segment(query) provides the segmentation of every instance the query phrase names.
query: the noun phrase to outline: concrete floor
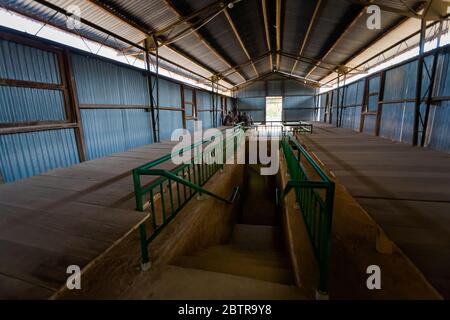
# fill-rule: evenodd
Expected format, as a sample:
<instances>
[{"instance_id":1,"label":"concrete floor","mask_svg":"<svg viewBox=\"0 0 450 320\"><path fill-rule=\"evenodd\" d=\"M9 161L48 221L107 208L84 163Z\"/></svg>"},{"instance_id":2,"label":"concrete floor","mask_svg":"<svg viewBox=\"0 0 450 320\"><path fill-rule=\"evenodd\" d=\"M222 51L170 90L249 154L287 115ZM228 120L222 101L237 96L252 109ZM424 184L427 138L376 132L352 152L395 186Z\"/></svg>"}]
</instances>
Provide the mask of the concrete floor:
<instances>
[{"instance_id":1,"label":"concrete floor","mask_svg":"<svg viewBox=\"0 0 450 320\"><path fill-rule=\"evenodd\" d=\"M314 123L314 134L300 136L301 140L324 164L348 190L364 209L370 214L386 233L416 265L441 294L450 299L450 155L423 148L418 148L381 138L358 133L348 129L336 128L320 123Z\"/></svg>"}]
</instances>

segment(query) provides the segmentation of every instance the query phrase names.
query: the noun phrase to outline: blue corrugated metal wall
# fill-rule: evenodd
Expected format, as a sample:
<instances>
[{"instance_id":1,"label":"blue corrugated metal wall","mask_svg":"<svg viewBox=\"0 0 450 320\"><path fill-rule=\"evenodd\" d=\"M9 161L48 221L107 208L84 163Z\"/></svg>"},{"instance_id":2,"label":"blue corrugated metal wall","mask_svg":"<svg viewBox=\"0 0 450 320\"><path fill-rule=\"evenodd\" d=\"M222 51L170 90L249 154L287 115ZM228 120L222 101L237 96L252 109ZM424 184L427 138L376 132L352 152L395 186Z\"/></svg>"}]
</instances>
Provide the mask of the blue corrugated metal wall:
<instances>
[{"instance_id":1,"label":"blue corrugated metal wall","mask_svg":"<svg viewBox=\"0 0 450 320\"><path fill-rule=\"evenodd\" d=\"M0 171L4 181L9 182L29 177L55 168L69 166L79 162L75 137L73 129L61 129L44 131L7 134L0 135ZM7 124L18 124L26 122L66 120L62 91L5 86L0 86L0 123ZM52 52L42 50L5 40L0 40L0 78L57 84L61 83L56 54Z\"/></svg>"},{"instance_id":2,"label":"blue corrugated metal wall","mask_svg":"<svg viewBox=\"0 0 450 320\"><path fill-rule=\"evenodd\" d=\"M150 105L148 96L147 81L146 76L141 72L93 57L76 54L72 54L72 67L76 83L78 98L80 104L102 104L125 105Z\"/></svg>"},{"instance_id":3,"label":"blue corrugated metal wall","mask_svg":"<svg viewBox=\"0 0 450 320\"><path fill-rule=\"evenodd\" d=\"M173 83L163 79L159 79L159 103L160 107L168 107L182 109L181 100L181 89L179 84ZM183 128L182 112L175 110L159 110L160 130L160 140L170 140L172 132L176 129ZM155 96L157 91L154 91Z\"/></svg>"},{"instance_id":4,"label":"blue corrugated metal wall","mask_svg":"<svg viewBox=\"0 0 450 320\"><path fill-rule=\"evenodd\" d=\"M66 118L64 104L64 100L62 91L31 88L17 87L0 86L0 123L16 123L38 121L48 121L65 120Z\"/></svg>"},{"instance_id":5,"label":"blue corrugated metal wall","mask_svg":"<svg viewBox=\"0 0 450 320\"><path fill-rule=\"evenodd\" d=\"M73 54L72 59L74 77L76 82L78 98L80 105L87 104L133 106L149 106L149 101L146 76L141 72L101 60L97 58ZM88 160L106 156L113 153L125 151L142 145L152 143L151 114L143 109L124 108L120 109L81 109L81 117ZM169 96L164 92L164 85L159 91L164 93L163 97Z\"/></svg>"},{"instance_id":6,"label":"blue corrugated metal wall","mask_svg":"<svg viewBox=\"0 0 450 320\"><path fill-rule=\"evenodd\" d=\"M201 91L197 91L197 103L198 119L202 121L202 125L204 129L207 129L213 127L213 121L212 117L213 117L211 110L212 110L212 102L211 93Z\"/></svg>"},{"instance_id":7,"label":"blue corrugated metal wall","mask_svg":"<svg viewBox=\"0 0 450 320\"><path fill-rule=\"evenodd\" d=\"M283 96L283 120L289 121L294 120L315 120L315 102L314 97L316 90L306 86L298 81L274 74L265 80L258 81L237 91L237 110L244 112L249 113L255 121L265 121L266 96Z\"/></svg>"},{"instance_id":8,"label":"blue corrugated metal wall","mask_svg":"<svg viewBox=\"0 0 450 320\"><path fill-rule=\"evenodd\" d=\"M0 135L0 167L3 178L6 182L10 182L29 177L52 169L74 165L79 162L78 152L76 146L75 138L73 129L66 129L62 130L54 130L12 134Z\"/></svg>"},{"instance_id":9,"label":"blue corrugated metal wall","mask_svg":"<svg viewBox=\"0 0 450 320\"><path fill-rule=\"evenodd\" d=\"M46 83L51 83L55 84L60 83L60 77L56 54L51 52L27 46L10 41L4 40L0 40L0 55L3 59L0 59L0 77L8 79L31 81Z\"/></svg>"},{"instance_id":10,"label":"blue corrugated metal wall","mask_svg":"<svg viewBox=\"0 0 450 320\"><path fill-rule=\"evenodd\" d=\"M429 126L428 135L426 141L427 146L441 151L450 152L450 102L449 100L436 103L431 107L428 128ZM438 69L437 78L434 95L447 97L450 96L450 53L438 55Z\"/></svg>"}]
</instances>

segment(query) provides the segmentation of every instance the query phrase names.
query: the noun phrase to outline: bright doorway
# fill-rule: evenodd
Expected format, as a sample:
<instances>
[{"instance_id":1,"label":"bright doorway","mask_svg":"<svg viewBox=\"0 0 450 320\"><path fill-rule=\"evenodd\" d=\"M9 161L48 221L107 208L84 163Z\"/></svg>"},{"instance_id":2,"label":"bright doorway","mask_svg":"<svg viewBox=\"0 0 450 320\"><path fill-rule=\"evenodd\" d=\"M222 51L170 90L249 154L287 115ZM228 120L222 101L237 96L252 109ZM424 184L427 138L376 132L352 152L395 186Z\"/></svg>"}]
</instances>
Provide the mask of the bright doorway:
<instances>
[{"instance_id":1,"label":"bright doorway","mask_svg":"<svg viewBox=\"0 0 450 320\"><path fill-rule=\"evenodd\" d=\"M279 122L283 121L282 120L282 110L283 98L281 97L266 97L266 121Z\"/></svg>"}]
</instances>

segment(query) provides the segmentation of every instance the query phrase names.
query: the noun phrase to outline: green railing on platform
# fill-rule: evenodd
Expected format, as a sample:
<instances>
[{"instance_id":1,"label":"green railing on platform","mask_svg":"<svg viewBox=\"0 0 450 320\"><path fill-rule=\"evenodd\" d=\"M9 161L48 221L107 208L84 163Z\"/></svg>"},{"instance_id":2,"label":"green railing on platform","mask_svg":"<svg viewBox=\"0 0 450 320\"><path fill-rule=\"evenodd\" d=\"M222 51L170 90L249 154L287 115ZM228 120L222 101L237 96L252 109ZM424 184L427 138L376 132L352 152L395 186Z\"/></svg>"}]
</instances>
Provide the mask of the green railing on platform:
<instances>
[{"instance_id":1,"label":"green railing on platform","mask_svg":"<svg viewBox=\"0 0 450 320\"><path fill-rule=\"evenodd\" d=\"M151 263L148 251L148 246L161 232L195 194L206 194L226 203L232 203L235 199L239 189L234 189L230 199L226 199L202 188L216 172L222 169L228 155L227 144L227 139L233 139L232 152L236 153L240 140L243 136L243 127L241 123L231 128L223 129L221 134L203 140L181 149L175 151L160 158L134 169L132 173L135 193L136 209L142 212L149 210L152 232L149 237L146 226L143 222L139 227L140 233L142 264L142 268L147 269ZM186 163L179 165L171 170L156 168L171 162L174 157L194 150L192 158ZM218 138L222 139L223 147L221 155L211 154L209 149L207 153L199 149ZM147 176L157 176L158 178L146 185L142 185L142 179ZM221 161L213 161L212 157L222 157ZM227 135L223 135L224 130L230 130Z\"/></svg>"},{"instance_id":2,"label":"green railing on platform","mask_svg":"<svg viewBox=\"0 0 450 320\"><path fill-rule=\"evenodd\" d=\"M320 277L319 292L324 294L328 294L328 283L330 260L332 219L334 199L335 184L324 172L308 152L289 131L284 133L281 144L286 161L290 178L284 190L281 191L278 196L278 204L292 189L295 193L296 199L301 211L319 268Z\"/></svg>"}]
</instances>

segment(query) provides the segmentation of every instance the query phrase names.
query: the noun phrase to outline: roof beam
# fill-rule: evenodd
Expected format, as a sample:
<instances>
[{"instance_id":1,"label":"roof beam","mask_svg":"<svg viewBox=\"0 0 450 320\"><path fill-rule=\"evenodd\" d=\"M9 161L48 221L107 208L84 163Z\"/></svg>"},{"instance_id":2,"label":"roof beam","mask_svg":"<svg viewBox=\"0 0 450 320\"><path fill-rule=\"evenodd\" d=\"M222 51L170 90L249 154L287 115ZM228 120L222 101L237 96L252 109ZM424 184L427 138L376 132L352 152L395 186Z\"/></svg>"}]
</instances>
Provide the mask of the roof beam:
<instances>
[{"instance_id":1,"label":"roof beam","mask_svg":"<svg viewBox=\"0 0 450 320\"><path fill-rule=\"evenodd\" d=\"M266 41L268 50L271 51L272 51L272 47L270 37L269 23L268 19L267 6L267 0L261 0L262 10L263 14L264 26ZM270 60L270 70L273 70L273 57L271 53Z\"/></svg>"},{"instance_id":2,"label":"roof beam","mask_svg":"<svg viewBox=\"0 0 450 320\"><path fill-rule=\"evenodd\" d=\"M388 34L392 32L398 28L402 24L408 20L408 17L404 17L403 19L387 30L385 31L379 36L371 42L369 46L363 48L355 53L342 64L345 66L359 55L363 53L367 48L379 41ZM391 46L387 48L381 52L372 56L366 60L362 63L355 67L349 69L352 71L356 70L377 56L382 54L388 51L405 40L409 39L413 36L419 34L419 32L417 32ZM418 11L424 9L425 1L416 6L414 9ZM338 78L334 78L325 83L326 85L336 80ZM321 79L325 79L332 74L330 73ZM359 72L364 72L363 70L359 70ZM347 0L352 1L354 0Z\"/></svg>"},{"instance_id":3,"label":"roof beam","mask_svg":"<svg viewBox=\"0 0 450 320\"><path fill-rule=\"evenodd\" d=\"M413 10L403 10L391 7L386 5L375 3L372 2L374 1L362 0L345 0L348 2L361 5L365 7L375 4L376 5L383 11L389 12L397 14L401 16L420 19L421 15ZM427 1L422 1L425 2Z\"/></svg>"},{"instance_id":4,"label":"roof beam","mask_svg":"<svg viewBox=\"0 0 450 320\"><path fill-rule=\"evenodd\" d=\"M366 5L362 8L353 20L348 24L344 30L339 36L334 43L330 46L326 52L319 60L323 60L327 58L328 56L334 49L345 36L349 31L356 23L366 11L366 7L371 4L374 0L368 0L367 2L366 0ZM306 75L305 77L309 77L317 68L317 65L321 63L320 62L317 64L312 68L310 70Z\"/></svg>"},{"instance_id":5,"label":"roof beam","mask_svg":"<svg viewBox=\"0 0 450 320\"><path fill-rule=\"evenodd\" d=\"M321 68L329 71L334 72L337 67L337 66L321 61L303 56L298 56L291 54L283 52L279 52L280 55L294 60L297 62L303 62L313 66L317 66L317 68ZM323 66L323 64L329 65L327 66Z\"/></svg>"},{"instance_id":6,"label":"roof beam","mask_svg":"<svg viewBox=\"0 0 450 320\"><path fill-rule=\"evenodd\" d=\"M302 56L305 47L309 40L309 37L313 26L314 26L322 1L323 0L317 0L317 2L312 16L306 33L303 40L299 51L298 56ZM299 61L300 60L296 60L291 71L291 74L293 74L297 65Z\"/></svg>"},{"instance_id":7,"label":"roof beam","mask_svg":"<svg viewBox=\"0 0 450 320\"><path fill-rule=\"evenodd\" d=\"M235 73L237 68L238 69L244 67L248 65L253 64L266 57L271 54L271 52L267 52L253 59L247 61L243 63L228 69L223 71L217 75L222 78L229 76L231 74Z\"/></svg>"},{"instance_id":8,"label":"roof beam","mask_svg":"<svg viewBox=\"0 0 450 320\"><path fill-rule=\"evenodd\" d=\"M107 4L104 0L87 0L98 6L114 17L121 20L137 29L139 31L147 35L148 36L152 36L155 32L151 30L148 30L135 21L135 19L122 13L118 13L121 11L117 8L114 8L111 4ZM217 71L210 68L199 61L193 57L185 53L180 51L172 46L168 45L166 46L181 56L191 61L198 66L212 74L215 74ZM39 2L46 5L47 1L43 0L36 0ZM157 37L158 41L164 41ZM145 48L142 47L141 49L145 51ZM192 72L192 71L185 69L187 71ZM168 61L172 64L173 62Z\"/></svg>"},{"instance_id":9,"label":"roof beam","mask_svg":"<svg viewBox=\"0 0 450 320\"><path fill-rule=\"evenodd\" d=\"M216 57L229 67L233 67L232 66L219 52L218 54L217 50L195 29L189 21L185 22L194 29L193 34L212 52L216 55ZM172 0L164 0L164 1L171 10L181 19L185 18L178 8L172 3ZM241 71L236 70L236 72L244 81L248 80L239 72Z\"/></svg>"},{"instance_id":10,"label":"roof beam","mask_svg":"<svg viewBox=\"0 0 450 320\"><path fill-rule=\"evenodd\" d=\"M238 84L233 87L233 90L240 89L249 85L259 80L261 80L265 78L274 73L273 71L270 71L265 73L258 75L260 76L255 77L243 82Z\"/></svg>"},{"instance_id":11,"label":"roof beam","mask_svg":"<svg viewBox=\"0 0 450 320\"><path fill-rule=\"evenodd\" d=\"M227 8L225 8L224 13L241 47L247 57L251 62L251 63L256 75L259 76L259 72L257 70L247 49L244 44L240 35L231 17Z\"/></svg>"},{"instance_id":12,"label":"roof beam","mask_svg":"<svg viewBox=\"0 0 450 320\"><path fill-rule=\"evenodd\" d=\"M281 7L282 5L281 0L276 0L276 48L277 52L281 51ZM276 55L276 62L277 70L280 70L280 55L278 52Z\"/></svg>"}]
</instances>

